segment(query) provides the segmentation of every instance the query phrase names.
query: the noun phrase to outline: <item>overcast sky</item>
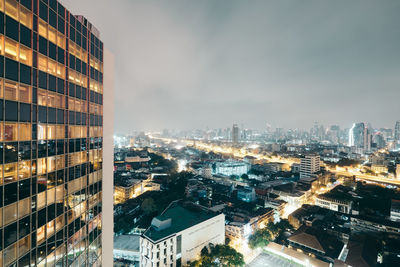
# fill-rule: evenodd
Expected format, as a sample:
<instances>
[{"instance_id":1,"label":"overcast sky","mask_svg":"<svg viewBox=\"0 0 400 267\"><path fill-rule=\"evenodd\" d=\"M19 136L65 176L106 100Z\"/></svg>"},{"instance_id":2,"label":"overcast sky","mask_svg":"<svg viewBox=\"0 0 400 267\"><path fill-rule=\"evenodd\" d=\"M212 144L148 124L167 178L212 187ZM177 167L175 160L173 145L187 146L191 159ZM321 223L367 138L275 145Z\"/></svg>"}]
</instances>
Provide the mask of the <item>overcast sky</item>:
<instances>
[{"instance_id":1,"label":"overcast sky","mask_svg":"<svg viewBox=\"0 0 400 267\"><path fill-rule=\"evenodd\" d=\"M64 5L75 14L82 14L100 30L102 40L115 56L116 132L139 130L205 128L224 128L236 123L249 127L261 129L268 123L274 127L295 128L310 128L316 120L327 126L333 124L350 127L353 121L368 121L375 127L393 127L400 116L400 1L346 0L325 1L317 0L248 1L220 0L162 0L156 1L112 0L63 0Z\"/></svg>"}]
</instances>

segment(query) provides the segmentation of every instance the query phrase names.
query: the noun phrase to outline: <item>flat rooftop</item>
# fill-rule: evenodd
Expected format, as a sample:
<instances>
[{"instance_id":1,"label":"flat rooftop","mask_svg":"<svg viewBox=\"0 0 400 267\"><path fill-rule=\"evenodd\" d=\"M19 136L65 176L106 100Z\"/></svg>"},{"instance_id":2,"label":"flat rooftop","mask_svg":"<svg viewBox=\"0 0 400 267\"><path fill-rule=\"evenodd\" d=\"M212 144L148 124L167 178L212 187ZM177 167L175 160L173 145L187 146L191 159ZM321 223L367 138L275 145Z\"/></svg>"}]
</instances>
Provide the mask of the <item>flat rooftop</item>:
<instances>
[{"instance_id":1,"label":"flat rooftop","mask_svg":"<svg viewBox=\"0 0 400 267\"><path fill-rule=\"evenodd\" d=\"M131 251L139 252L140 236L141 235L120 235L118 236L114 236L114 249L120 250L124 250Z\"/></svg>"},{"instance_id":2,"label":"flat rooftop","mask_svg":"<svg viewBox=\"0 0 400 267\"><path fill-rule=\"evenodd\" d=\"M143 235L147 238L155 242L171 235L182 231L207 220L216 216L220 214L212 212L200 206L190 203L172 202L169 207L166 208L161 215L157 216L156 218L162 221L166 220L171 219L171 225L165 229L161 230L156 229L153 225L146 230Z\"/></svg>"}]
</instances>

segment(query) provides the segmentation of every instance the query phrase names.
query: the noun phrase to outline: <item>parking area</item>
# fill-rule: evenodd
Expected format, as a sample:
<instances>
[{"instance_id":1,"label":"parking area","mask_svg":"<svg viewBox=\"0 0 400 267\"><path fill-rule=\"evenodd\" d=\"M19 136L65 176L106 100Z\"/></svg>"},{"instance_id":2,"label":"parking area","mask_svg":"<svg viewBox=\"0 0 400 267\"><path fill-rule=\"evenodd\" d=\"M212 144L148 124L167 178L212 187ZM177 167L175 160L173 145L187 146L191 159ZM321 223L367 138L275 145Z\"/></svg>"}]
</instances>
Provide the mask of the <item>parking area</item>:
<instances>
[{"instance_id":1,"label":"parking area","mask_svg":"<svg viewBox=\"0 0 400 267\"><path fill-rule=\"evenodd\" d=\"M285 259L266 252L263 252L252 261L251 263L247 264L247 267L261 267L265 266L280 267L298 267L302 265L300 265Z\"/></svg>"}]
</instances>

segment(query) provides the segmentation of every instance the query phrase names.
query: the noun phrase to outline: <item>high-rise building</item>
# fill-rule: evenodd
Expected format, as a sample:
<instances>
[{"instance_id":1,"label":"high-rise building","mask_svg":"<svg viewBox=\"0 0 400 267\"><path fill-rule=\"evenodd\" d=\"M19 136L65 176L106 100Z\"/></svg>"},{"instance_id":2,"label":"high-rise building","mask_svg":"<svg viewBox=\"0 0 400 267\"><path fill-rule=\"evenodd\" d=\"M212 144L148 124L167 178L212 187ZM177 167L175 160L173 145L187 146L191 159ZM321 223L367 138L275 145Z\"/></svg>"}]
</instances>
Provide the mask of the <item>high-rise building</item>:
<instances>
[{"instance_id":1,"label":"high-rise building","mask_svg":"<svg viewBox=\"0 0 400 267\"><path fill-rule=\"evenodd\" d=\"M365 151L369 151L371 148L371 135L369 130L366 124L361 122L362 123L354 123L352 127L349 132L349 146L354 146L354 147L363 149Z\"/></svg>"},{"instance_id":2,"label":"high-rise building","mask_svg":"<svg viewBox=\"0 0 400 267\"><path fill-rule=\"evenodd\" d=\"M320 171L320 156L316 154L308 154L310 155L306 155L301 158L300 169L300 179L305 178L313 177L314 175Z\"/></svg>"},{"instance_id":3,"label":"high-rise building","mask_svg":"<svg viewBox=\"0 0 400 267\"><path fill-rule=\"evenodd\" d=\"M232 131L232 140L233 144L238 144L239 142L239 128L237 124L233 124Z\"/></svg>"},{"instance_id":4,"label":"high-rise building","mask_svg":"<svg viewBox=\"0 0 400 267\"><path fill-rule=\"evenodd\" d=\"M99 31L83 17L73 15L55 0L43 1L21 0L0 0L0 155L0 266L100 266L104 256L102 252L102 237L103 229L111 227L109 221L102 223L102 216L105 206L102 202L103 156L104 143L103 138L103 44L99 38Z\"/></svg>"},{"instance_id":5,"label":"high-rise building","mask_svg":"<svg viewBox=\"0 0 400 267\"><path fill-rule=\"evenodd\" d=\"M394 137L396 141L400 141L400 120L398 120L397 122L396 120L394 135Z\"/></svg>"}]
</instances>

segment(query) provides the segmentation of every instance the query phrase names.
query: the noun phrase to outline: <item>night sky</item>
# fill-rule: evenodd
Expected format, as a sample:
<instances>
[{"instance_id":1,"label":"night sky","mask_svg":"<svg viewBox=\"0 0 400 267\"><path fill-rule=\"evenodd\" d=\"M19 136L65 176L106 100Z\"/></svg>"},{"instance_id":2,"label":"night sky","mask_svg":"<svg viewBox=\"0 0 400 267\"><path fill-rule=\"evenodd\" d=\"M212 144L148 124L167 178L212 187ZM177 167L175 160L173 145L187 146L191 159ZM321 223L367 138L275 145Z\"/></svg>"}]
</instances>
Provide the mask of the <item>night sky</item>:
<instances>
[{"instance_id":1,"label":"night sky","mask_svg":"<svg viewBox=\"0 0 400 267\"><path fill-rule=\"evenodd\" d=\"M268 122L274 127L309 129L316 120L326 126L336 124L349 128L354 121L369 121L373 127L393 127L400 116L400 1L344 0L327 1L315 0L252 1L216 0L157 1L109 0L63 0L63 4L75 14L82 14L100 30L102 40L115 56L116 132L129 132L135 130L210 128L228 128L234 123L262 130Z\"/></svg>"}]
</instances>

